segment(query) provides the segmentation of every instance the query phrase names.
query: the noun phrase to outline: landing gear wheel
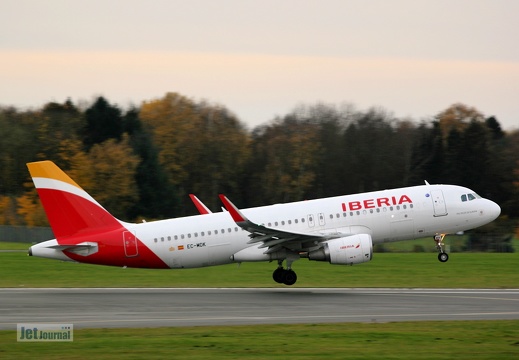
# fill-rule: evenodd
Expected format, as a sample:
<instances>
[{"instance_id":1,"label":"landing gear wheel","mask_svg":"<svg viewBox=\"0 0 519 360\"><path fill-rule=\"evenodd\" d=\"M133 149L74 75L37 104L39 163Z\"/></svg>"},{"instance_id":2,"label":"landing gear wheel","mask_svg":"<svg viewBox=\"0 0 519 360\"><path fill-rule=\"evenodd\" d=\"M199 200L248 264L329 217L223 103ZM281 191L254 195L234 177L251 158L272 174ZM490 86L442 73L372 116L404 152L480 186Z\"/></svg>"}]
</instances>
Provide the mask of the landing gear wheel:
<instances>
[{"instance_id":1,"label":"landing gear wheel","mask_svg":"<svg viewBox=\"0 0 519 360\"><path fill-rule=\"evenodd\" d=\"M443 249L443 244L444 246L443 240L446 234L438 234L434 236L434 240L436 243L436 247L439 253L438 256L438 260L441 262L447 262L449 258L449 256Z\"/></svg>"},{"instance_id":2,"label":"landing gear wheel","mask_svg":"<svg viewBox=\"0 0 519 360\"><path fill-rule=\"evenodd\" d=\"M281 267L279 268L277 268L273 273L273 280L278 283L284 283L284 276L285 270Z\"/></svg>"},{"instance_id":3,"label":"landing gear wheel","mask_svg":"<svg viewBox=\"0 0 519 360\"><path fill-rule=\"evenodd\" d=\"M292 270L285 270L284 275L284 280L283 282L284 284L289 286L295 284L296 280L297 282L297 277L296 273Z\"/></svg>"},{"instance_id":4,"label":"landing gear wheel","mask_svg":"<svg viewBox=\"0 0 519 360\"><path fill-rule=\"evenodd\" d=\"M447 253L443 252L438 254L438 260L441 262L447 262L449 258L449 255Z\"/></svg>"}]
</instances>

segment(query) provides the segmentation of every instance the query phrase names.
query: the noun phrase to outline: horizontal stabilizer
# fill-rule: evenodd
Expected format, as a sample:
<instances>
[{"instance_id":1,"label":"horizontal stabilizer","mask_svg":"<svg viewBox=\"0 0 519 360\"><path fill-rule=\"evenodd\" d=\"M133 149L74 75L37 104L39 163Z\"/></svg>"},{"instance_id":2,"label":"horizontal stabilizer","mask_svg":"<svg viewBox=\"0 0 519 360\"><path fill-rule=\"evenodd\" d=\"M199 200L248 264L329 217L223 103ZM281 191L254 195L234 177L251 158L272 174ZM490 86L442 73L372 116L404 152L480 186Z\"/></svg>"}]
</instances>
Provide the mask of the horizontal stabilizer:
<instances>
[{"instance_id":1,"label":"horizontal stabilizer","mask_svg":"<svg viewBox=\"0 0 519 360\"><path fill-rule=\"evenodd\" d=\"M47 246L46 248L62 251L65 251L77 254L82 256L86 256L94 254L98 252L98 244L95 242L84 242L77 244L59 244Z\"/></svg>"}]
</instances>

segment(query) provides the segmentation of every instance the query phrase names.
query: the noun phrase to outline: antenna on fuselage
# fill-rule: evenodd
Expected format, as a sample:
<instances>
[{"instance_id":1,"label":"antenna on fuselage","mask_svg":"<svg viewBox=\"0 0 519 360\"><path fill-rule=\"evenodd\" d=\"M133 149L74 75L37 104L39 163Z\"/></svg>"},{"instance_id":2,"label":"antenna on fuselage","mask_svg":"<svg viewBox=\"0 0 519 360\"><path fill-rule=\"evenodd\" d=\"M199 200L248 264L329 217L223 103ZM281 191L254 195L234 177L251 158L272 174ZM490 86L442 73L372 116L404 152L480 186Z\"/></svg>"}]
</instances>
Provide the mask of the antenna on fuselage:
<instances>
[{"instance_id":1,"label":"antenna on fuselage","mask_svg":"<svg viewBox=\"0 0 519 360\"><path fill-rule=\"evenodd\" d=\"M424 180L426 185L430 186L430 185L427 180Z\"/></svg>"}]
</instances>

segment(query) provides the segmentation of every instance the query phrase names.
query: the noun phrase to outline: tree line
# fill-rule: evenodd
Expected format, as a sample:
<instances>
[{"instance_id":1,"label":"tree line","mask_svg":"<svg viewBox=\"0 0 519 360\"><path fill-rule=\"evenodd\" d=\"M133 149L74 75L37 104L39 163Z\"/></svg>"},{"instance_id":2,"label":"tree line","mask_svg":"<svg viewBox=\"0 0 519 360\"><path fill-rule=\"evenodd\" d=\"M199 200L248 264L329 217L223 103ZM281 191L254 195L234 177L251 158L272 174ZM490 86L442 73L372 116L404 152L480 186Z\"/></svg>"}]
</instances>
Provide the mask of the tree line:
<instances>
[{"instance_id":1,"label":"tree line","mask_svg":"<svg viewBox=\"0 0 519 360\"><path fill-rule=\"evenodd\" d=\"M46 226L47 222L28 174L25 163L45 159L53 160L114 215L123 220L155 219L196 214L187 194L194 193L213 211L219 211L218 193L228 194L239 206L246 207L422 184L426 180L430 183L445 183L466 186L500 204L509 234L519 217L519 131L504 132L495 117L486 117L475 108L462 104L454 104L427 121L416 122L395 117L384 109L376 108L361 111L350 105L317 104L299 106L289 113L250 130L225 106L191 99L177 93L167 93L163 97L143 102L140 106L124 110L100 96L87 106L80 106L67 99L64 103L49 102L39 109L22 110L11 107L0 107L0 223L8 225Z\"/></svg>"}]
</instances>

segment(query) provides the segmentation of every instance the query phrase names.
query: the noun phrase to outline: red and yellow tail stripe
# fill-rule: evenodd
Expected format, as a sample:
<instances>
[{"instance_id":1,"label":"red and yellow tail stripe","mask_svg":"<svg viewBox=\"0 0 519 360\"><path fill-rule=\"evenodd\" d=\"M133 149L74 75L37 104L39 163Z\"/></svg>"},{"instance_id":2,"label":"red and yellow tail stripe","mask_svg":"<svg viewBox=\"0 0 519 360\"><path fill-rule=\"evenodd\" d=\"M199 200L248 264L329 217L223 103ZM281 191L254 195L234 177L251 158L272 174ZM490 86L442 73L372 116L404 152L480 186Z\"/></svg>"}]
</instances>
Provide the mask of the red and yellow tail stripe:
<instances>
[{"instance_id":1,"label":"red and yellow tail stripe","mask_svg":"<svg viewBox=\"0 0 519 360\"><path fill-rule=\"evenodd\" d=\"M157 268L170 268L167 264L145 244L135 236L135 225L124 223L114 217L54 163L50 161L41 161L27 164L34 183L56 239L34 245L31 249L34 256L39 256L63 259L63 255L75 261L95 264L134 267ZM81 251L86 245L96 249L91 252ZM133 226L129 231L128 226Z\"/></svg>"},{"instance_id":2,"label":"red and yellow tail stripe","mask_svg":"<svg viewBox=\"0 0 519 360\"><path fill-rule=\"evenodd\" d=\"M51 161L42 161L27 164L34 183L48 218L50 224L57 239L74 235L80 232L96 232L105 231L118 228L122 226L121 222L116 219L75 182Z\"/></svg>"}]
</instances>

